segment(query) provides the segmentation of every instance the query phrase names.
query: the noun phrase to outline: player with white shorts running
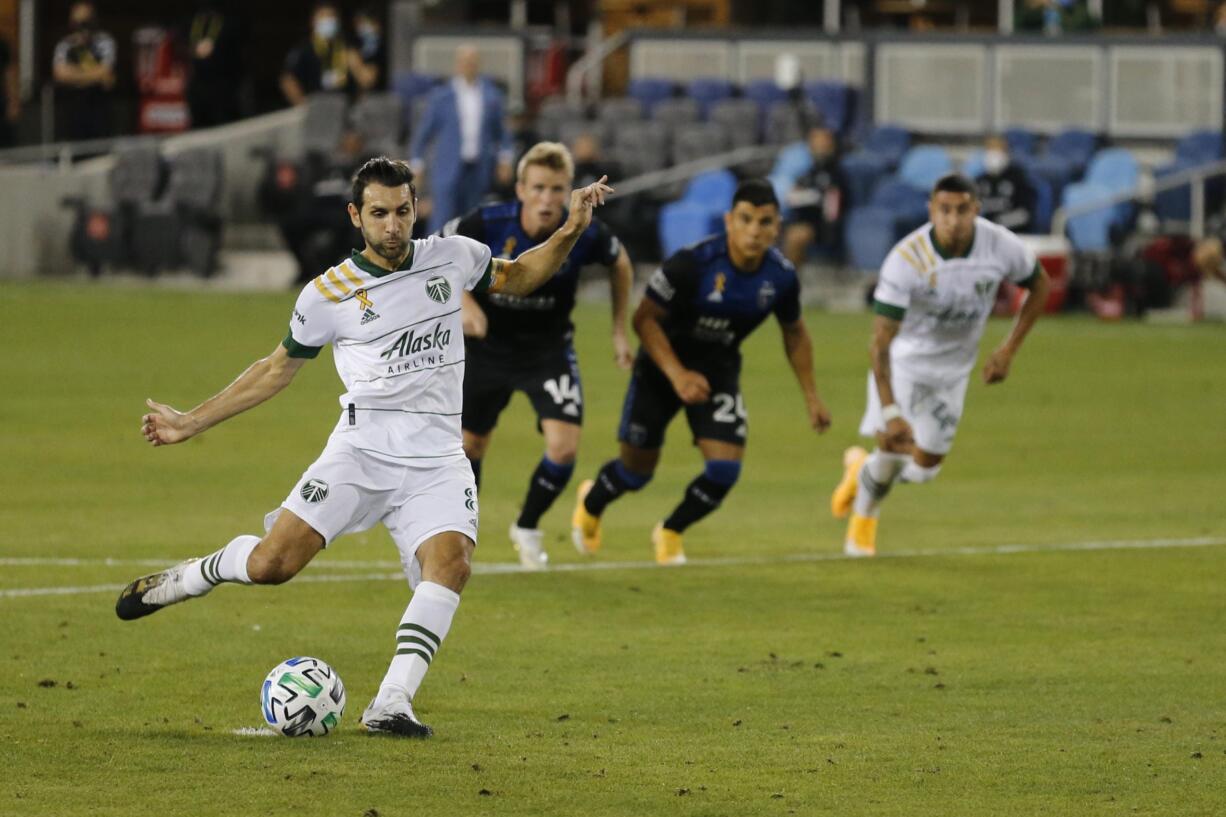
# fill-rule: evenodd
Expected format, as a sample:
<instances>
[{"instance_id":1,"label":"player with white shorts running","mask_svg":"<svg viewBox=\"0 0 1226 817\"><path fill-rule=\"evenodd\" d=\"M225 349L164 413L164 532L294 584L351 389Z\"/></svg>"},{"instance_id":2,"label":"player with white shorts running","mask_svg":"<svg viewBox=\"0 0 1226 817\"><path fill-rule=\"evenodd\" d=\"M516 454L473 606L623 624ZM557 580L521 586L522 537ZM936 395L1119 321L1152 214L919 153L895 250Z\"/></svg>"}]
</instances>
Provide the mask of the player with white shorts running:
<instances>
[{"instance_id":1,"label":"player with white shorts running","mask_svg":"<svg viewBox=\"0 0 1226 817\"><path fill-rule=\"evenodd\" d=\"M950 449L962 414L965 394L986 322L1004 280L1031 290L1008 336L987 359L982 376L989 385L1006 379L1013 357L1046 304L1049 280L1032 251L1013 233L978 216L979 206L973 182L952 173L936 182L928 204L930 221L895 245L884 262L874 294L874 319L867 404L859 432L877 437L878 447L870 454L858 445L844 452L844 474L832 497L832 513L839 519L851 513L844 549L848 556L875 556L879 505L895 481L919 483L933 480Z\"/></svg>"},{"instance_id":2,"label":"player with white shorts running","mask_svg":"<svg viewBox=\"0 0 1226 817\"><path fill-rule=\"evenodd\" d=\"M493 259L487 246L465 237L410 239L417 208L412 173L407 164L380 156L365 163L354 175L350 219L363 235L366 247L310 282L298 296L285 339L270 356L256 362L221 392L185 414L149 399L141 433L155 446L182 442L231 417L264 402L288 386L303 363L329 344L344 388L339 419L320 457L309 466L280 508L265 517L266 536L241 535L214 553L135 580L122 591L115 609L121 619L131 620L209 592L220 583L279 584L289 580L336 537L384 523L397 545L413 595L397 630L397 650L377 695L361 718L371 732L423 737L433 733L414 716L411 701L448 630L470 572L470 561L477 537L477 504L473 474L463 451L460 423L465 359L460 300L463 289L527 295L555 274L610 189L601 181L572 192L568 219L548 240L513 260Z\"/></svg>"}]
</instances>

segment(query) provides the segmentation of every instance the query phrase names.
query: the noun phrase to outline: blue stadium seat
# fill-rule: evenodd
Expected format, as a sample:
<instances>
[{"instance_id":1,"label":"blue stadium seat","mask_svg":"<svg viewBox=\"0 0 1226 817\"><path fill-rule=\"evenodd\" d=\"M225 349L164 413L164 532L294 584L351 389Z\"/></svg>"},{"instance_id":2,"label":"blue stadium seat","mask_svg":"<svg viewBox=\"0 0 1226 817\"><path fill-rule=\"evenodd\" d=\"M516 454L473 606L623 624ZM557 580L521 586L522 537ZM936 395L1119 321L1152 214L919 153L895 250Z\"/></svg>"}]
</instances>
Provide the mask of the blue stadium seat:
<instances>
[{"instance_id":1,"label":"blue stadium seat","mask_svg":"<svg viewBox=\"0 0 1226 817\"><path fill-rule=\"evenodd\" d=\"M1048 143L1046 154L1050 157L1058 157L1072 164L1073 170L1073 177L1080 177L1098 146L1098 139L1096 135L1090 132L1078 129L1067 129L1054 136Z\"/></svg>"},{"instance_id":2,"label":"blue stadium seat","mask_svg":"<svg viewBox=\"0 0 1226 817\"><path fill-rule=\"evenodd\" d=\"M786 201L787 196L797 181L812 165L812 156L805 142L795 142L783 148L778 155L768 177L781 203ZM784 205L785 213L788 208Z\"/></svg>"},{"instance_id":3,"label":"blue stadium seat","mask_svg":"<svg viewBox=\"0 0 1226 817\"><path fill-rule=\"evenodd\" d=\"M1031 173L1028 173L1029 180L1036 192L1035 208L1033 215L1033 232L1038 233L1048 233L1051 228L1051 220L1053 215L1055 199L1052 187L1046 180Z\"/></svg>"},{"instance_id":4,"label":"blue stadium seat","mask_svg":"<svg viewBox=\"0 0 1226 817\"><path fill-rule=\"evenodd\" d=\"M1112 245L1112 235L1126 226L1131 219L1132 209L1129 205L1121 204L1101 208L1069 219L1067 229L1069 239L1076 250L1101 252L1109 250ZM1068 185L1064 192L1062 203L1065 207L1101 200L1117 192L1109 187L1091 182L1081 182Z\"/></svg>"},{"instance_id":5,"label":"blue stadium seat","mask_svg":"<svg viewBox=\"0 0 1226 817\"><path fill-rule=\"evenodd\" d=\"M877 271L892 248L898 237L894 212L887 207L865 206L854 208L849 212L844 225L844 243L847 250L848 263L854 268L863 271Z\"/></svg>"},{"instance_id":6,"label":"blue stadium seat","mask_svg":"<svg viewBox=\"0 0 1226 817\"><path fill-rule=\"evenodd\" d=\"M803 89L805 94L822 116L824 124L837 133L843 133L851 122L852 95L850 88L842 83L823 81L813 81L804 84Z\"/></svg>"},{"instance_id":7,"label":"blue stadium seat","mask_svg":"<svg viewBox=\"0 0 1226 817\"><path fill-rule=\"evenodd\" d=\"M1043 179L1049 184L1055 197L1059 198L1066 186L1074 180L1077 172L1073 162L1065 158L1050 153L1033 158L1021 157L1020 162L1034 177Z\"/></svg>"},{"instance_id":8,"label":"blue stadium seat","mask_svg":"<svg viewBox=\"0 0 1226 817\"><path fill-rule=\"evenodd\" d=\"M658 225L658 233L662 256L667 258L683 247L690 245L720 231L722 222L719 218L723 211L715 212L710 207L687 201L677 201L661 207Z\"/></svg>"},{"instance_id":9,"label":"blue stadium seat","mask_svg":"<svg viewBox=\"0 0 1226 817\"><path fill-rule=\"evenodd\" d=\"M1038 135L1034 132L1023 128L1013 127L1004 130L1003 135L1010 153L1020 156L1036 156L1038 145Z\"/></svg>"},{"instance_id":10,"label":"blue stadium seat","mask_svg":"<svg viewBox=\"0 0 1226 817\"><path fill-rule=\"evenodd\" d=\"M890 172L890 164L887 158L875 153L858 151L843 158L841 165L847 178L849 199L851 206L867 204L877 183Z\"/></svg>"},{"instance_id":11,"label":"blue stadium seat","mask_svg":"<svg viewBox=\"0 0 1226 817\"><path fill-rule=\"evenodd\" d=\"M984 173L984 151L980 149L976 149L969 154L961 163L958 171L963 175L973 180Z\"/></svg>"},{"instance_id":12,"label":"blue stadium seat","mask_svg":"<svg viewBox=\"0 0 1226 817\"><path fill-rule=\"evenodd\" d=\"M928 218L927 204L928 196L926 190L920 189L900 177L896 176L882 180L873 192L869 204L873 207L885 207L895 214L896 233L905 233L923 224Z\"/></svg>"},{"instance_id":13,"label":"blue stadium seat","mask_svg":"<svg viewBox=\"0 0 1226 817\"><path fill-rule=\"evenodd\" d=\"M743 96L754 101L758 106L763 115L773 104L787 99L788 95L786 91L778 86L773 80L754 80L745 84L743 88Z\"/></svg>"},{"instance_id":14,"label":"blue stadium seat","mask_svg":"<svg viewBox=\"0 0 1226 817\"><path fill-rule=\"evenodd\" d=\"M1176 146L1176 160L1191 160L1193 164L1206 163L1223 158L1223 137L1221 131L1215 130L1203 130L1190 133L1181 139Z\"/></svg>"},{"instance_id":15,"label":"blue stadium seat","mask_svg":"<svg viewBox=\"0 0 1226 817\"><path fill-rule=\"evenodd\" d=\"M922 145L910 149L904 156L899 166L898 175L901 179L924 192L929 191L938 179L954 170L953 163L948 153L944 148L933 145Z\"/></svg>"},{"instance_id":16,"label":"blue stadium seat","mask_svg":"<svg viewBox=\"0 0 1226 817\"><path fill-rule=\"evenodd\" d=\"M718 102L731 97L733 92L732 83L726 79L713 77L700 77L690 81L686 87L686 95L697 101L705 118L712 105Z\"/></svg>"},{"instance_id":17,"label":"blue stadium seat","mask_svg":"<svg viewBox=\"0 0 1226 817\"><path fill-rule=\"evenodd\" d=\"M1191 196L1190 185L1182 186L1156 193L1154 197L1154 212L1162 221L1189 221L1191 217ZM1167 177L1191 168L1202 163L1193 159L1178 158L1173 162L1155 169L1154 173L1155 181L1160 181Z\"/></svg>"},{"instance_id":18,"label":"blue stadium seat","mask_svg":"<svg viewBox=\"0 0 1226 817\"><path fill-rule=\"evenodd\" d=\"M676 85L673 80L662 78L641 78L630 81L627 95L639 101L644 111L650 114L656 103L675 95Z\"/></svg>"},{"instance_id":19,"label":"blue stadium seat","mask_svg":"<svg viewBox=\"0 0 1226 817\"><path fill-rule=\"evenodd\" d=\"M882 156L887 159L891 168L895 168L911 145L911 133L902 127L893 125L883 125L872 128L861 147L865 150Z\"/></svg>"},{"instance_id":20,"label":"blue stadium seat","mask_svg":"<svg viewBox=\"0 0 1226 817\"><path fill-rule=\"evenodd\" d=\"M695 176L688 184L680 201L704 205L710 210L722 213L731 208L731 204L738 182L736 175L728 170L714 170Z\"/></svg>"},{"instance_id":21,"label":"blue stadium seat","mask_svg":"<svg viewBox=\"0 0 1226 817\"><path fill-rule=\"evenodd\" d=\"M1131 152L1123 148L1109 148L1097 152L1089 164L1083 181L1104 186L1115 191L1127 190L1136 187L1140 177L1140 166Z\"/></svg>"}]
</instances>

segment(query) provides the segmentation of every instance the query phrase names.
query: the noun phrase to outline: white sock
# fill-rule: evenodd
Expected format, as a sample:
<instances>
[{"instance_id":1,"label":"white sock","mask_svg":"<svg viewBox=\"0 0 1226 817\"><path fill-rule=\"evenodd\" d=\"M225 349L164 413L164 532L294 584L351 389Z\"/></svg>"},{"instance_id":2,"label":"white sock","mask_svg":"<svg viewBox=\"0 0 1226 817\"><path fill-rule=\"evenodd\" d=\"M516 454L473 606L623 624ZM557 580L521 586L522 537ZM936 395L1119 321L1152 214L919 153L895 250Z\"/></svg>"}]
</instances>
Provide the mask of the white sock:
<instances>
[{"instance_id":1,"label":"white sock","mask_svg":"<svg viewBox=\"0 0 1226 817\"><path fill-rule=\"evenodd\" d=\"M460 601L459 594L437 583L423 581L417 587L401 621L397 633L397 649L379 691L379 698L394 694L403 694L411 701L416 693L436 652L447 634Z\"/></svg>"},{"instance_id":2,"label":"white sock","mask_svg":"<svg viewBox=\"0 0 1226 817\"><path fill-rule=\"evenodd\" d=\"M899 477L900 481L906 483L923 483L932 481L939 473L941 468L940 464L934 466L928 467L921 466L913 460L908 460L903 469Z\"/></svg>"},{"instance_id":3,"label":"white sock","mask_svg":"<svg viewBox=\"0 0 1226 817\"><path fill-rule=\"evenodd\" d=\"M230 583L251 584L247 568L248 557L260 541L260 537L252 535L240 535L232 540L223 548L191 564L185 569L183 580L185 591L191 596L199 596L207 593L220 583Z\"/></svg>"},{"instance_id":4,"label":"white sock","mask_svg":"<svg viewBox=\"0 0 1226 817\"><path fill-rule=\"evenodd\" d=\"M893 483L910 459L908 455L889 453L876 448L867 458L859 474L859 482L853 506L854 513L860 516L877 517L880 503L888 493Z\"/></svg>"}]
</instances>

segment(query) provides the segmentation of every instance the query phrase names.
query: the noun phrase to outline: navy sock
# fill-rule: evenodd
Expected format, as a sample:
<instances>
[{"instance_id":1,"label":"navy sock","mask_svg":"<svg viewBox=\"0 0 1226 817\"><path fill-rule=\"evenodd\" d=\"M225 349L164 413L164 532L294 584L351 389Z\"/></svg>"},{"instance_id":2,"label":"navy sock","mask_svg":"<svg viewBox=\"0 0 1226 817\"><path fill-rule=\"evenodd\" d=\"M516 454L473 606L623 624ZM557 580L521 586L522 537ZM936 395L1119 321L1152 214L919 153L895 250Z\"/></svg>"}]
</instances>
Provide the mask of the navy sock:
<instances>
[{"instance_id":1,"label":"navy sock","mask_svg":"<svg viewBox=\"0 0 1226 817\"><path fill-rule=\"evenodd\" d=\"M522 528L534 529L538 527L540 518L549 508L563 491L570 479L574 469L574 463L562 464L556 463L543 456L532 475L521 513L516 524Z\"/></svg>"},{"instance_id":2,"label":"navy sock","mask_svg":"<svg viewBox=\"0 0 1226 817\"><path fill-rule=\"evenodd\" d=\"M618 459L607 461L599 471L594 484L584 500L585 509L594 516L600 516L608 505L627 491L638 491L651 479L651 474L643 475L629 470Z\"/></svg>"},{"instance_id":3,"label":"navy sock","mask_svg":"<svg viewBox=\"0 0 1226 817\"><path fill-rule=\"evenodd\" d=\"M704 471L688 485L683 500L663 523L663 527L679 533L715 510L730 491L739 476L740 466L739 461L723 460L711 460L706 463Z\"/></svg>"}]
</instances>

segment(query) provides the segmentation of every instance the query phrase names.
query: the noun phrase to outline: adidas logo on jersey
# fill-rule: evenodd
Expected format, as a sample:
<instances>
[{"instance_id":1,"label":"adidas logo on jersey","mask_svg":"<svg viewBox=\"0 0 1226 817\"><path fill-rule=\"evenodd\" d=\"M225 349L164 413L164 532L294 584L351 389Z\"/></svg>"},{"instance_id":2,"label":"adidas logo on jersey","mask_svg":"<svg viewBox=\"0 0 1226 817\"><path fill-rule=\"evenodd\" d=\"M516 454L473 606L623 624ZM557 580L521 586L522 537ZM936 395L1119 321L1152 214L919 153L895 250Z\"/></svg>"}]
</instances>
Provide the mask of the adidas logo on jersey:
<instances>
[{"instance_id":1,"label":"adidas logo on jersey","mask_svg":"<svg viewBox=\"0 0 1226 817\"><path fill-rule=\"evenodd\" d=\"M368 307L364 311L360 321L360 325L365 325L377 319L381 316Z\"/></svg>"}]
</instances>

